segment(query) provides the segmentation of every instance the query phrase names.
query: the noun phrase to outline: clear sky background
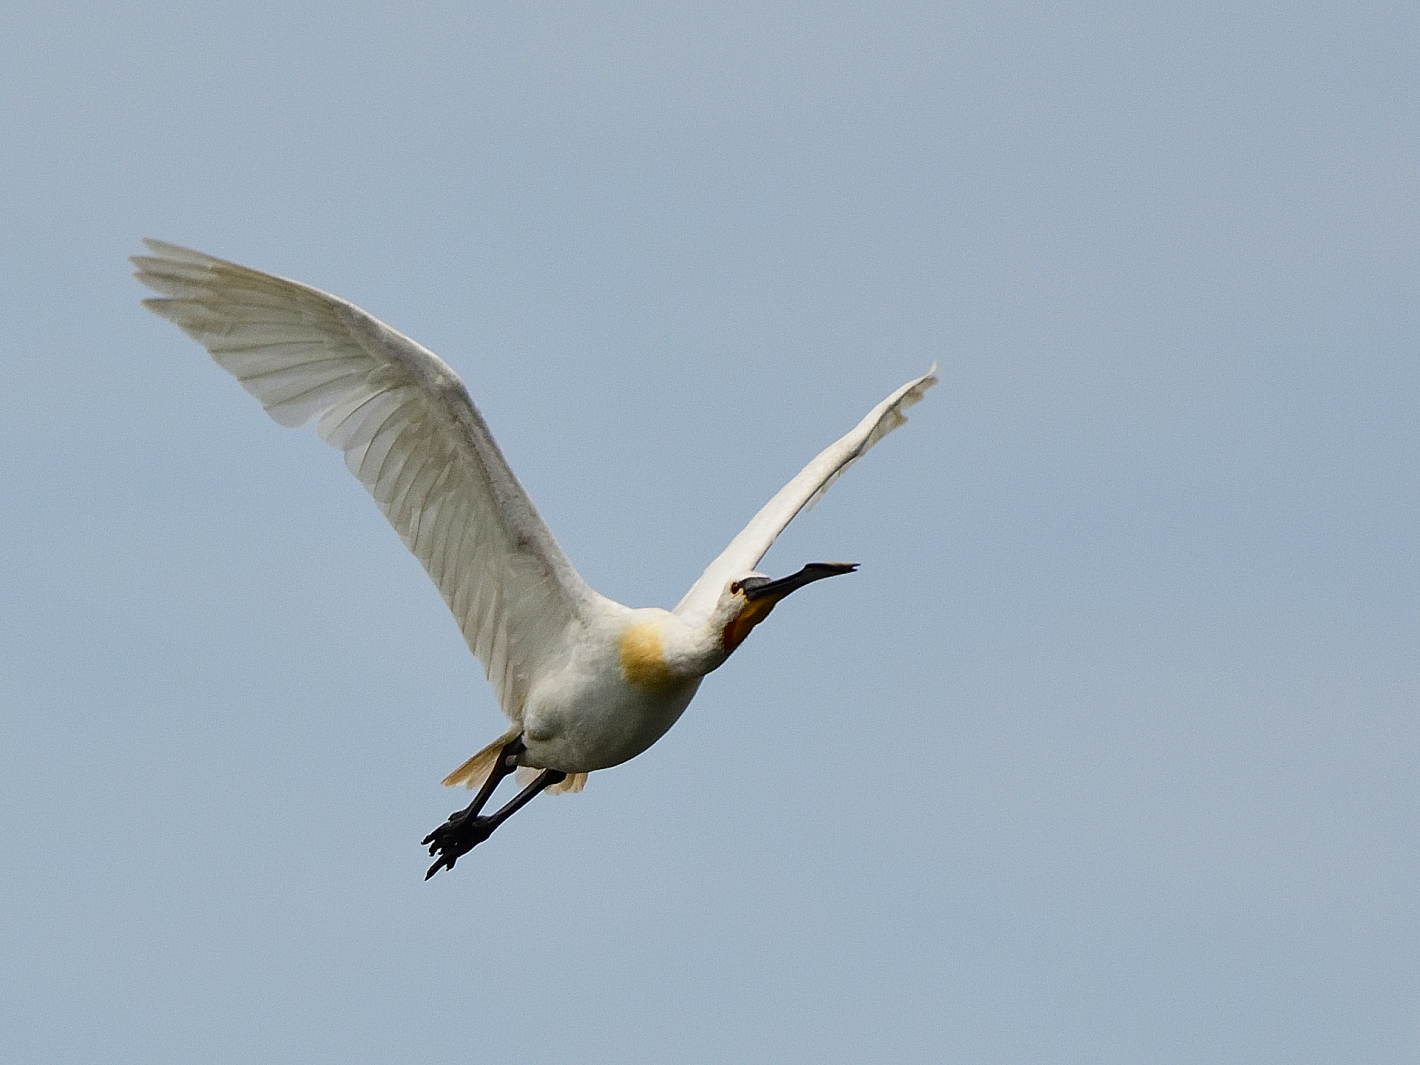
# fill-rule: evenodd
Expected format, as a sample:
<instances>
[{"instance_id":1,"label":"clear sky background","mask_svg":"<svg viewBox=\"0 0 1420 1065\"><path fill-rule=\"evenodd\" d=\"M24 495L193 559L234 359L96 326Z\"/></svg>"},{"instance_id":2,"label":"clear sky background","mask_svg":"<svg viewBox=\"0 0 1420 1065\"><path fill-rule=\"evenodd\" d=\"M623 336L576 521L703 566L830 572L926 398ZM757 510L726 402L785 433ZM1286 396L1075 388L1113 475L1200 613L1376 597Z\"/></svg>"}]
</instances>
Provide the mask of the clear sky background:
<instances>
[{"instance_id":1,"label":"clear sky background","mask_svg":"<svg viewBox=\"0 0 1420 1065\"><path fill-rule=\"evenodd\" d=\"M371 4L56 3L9 4L0 19L0 493L0 700L0 1059L42 1063L733 1062L1414 1062L1420 1054L1420 428L1420 9L1414 4ZM432 586L343 465L312 433L280 430L188 337L142 310L125 259L146 235L182 243L345 295L438 352L459 371L554 533L594 587L631 605L670 605L770 493L889 391L939 361L941 386L783 538L761 567L778 575L813 559L856 559L862 571L801 592L758 630L659 745L568 798L541 798L453 871L426 884L420 838L465 799L437 781L504 727L486 683Z\"/></svg>"}]
</instances>

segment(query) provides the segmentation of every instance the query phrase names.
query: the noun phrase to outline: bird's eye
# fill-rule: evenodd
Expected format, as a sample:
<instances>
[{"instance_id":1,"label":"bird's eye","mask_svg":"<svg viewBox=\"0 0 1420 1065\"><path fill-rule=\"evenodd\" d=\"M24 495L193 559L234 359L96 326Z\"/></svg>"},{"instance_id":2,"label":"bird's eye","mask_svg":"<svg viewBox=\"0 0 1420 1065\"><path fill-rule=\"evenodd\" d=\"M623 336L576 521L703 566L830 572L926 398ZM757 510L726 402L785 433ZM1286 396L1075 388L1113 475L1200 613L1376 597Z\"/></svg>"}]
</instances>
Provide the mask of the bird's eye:
<instances>
[{"instance_id":1,"label":"bird's eye","mask_svg":"<svg viewBox=\"0 0 1420 1065\"><path fill-rule=\"evenodd\" d=\"M738 594L741 589L741 583L738 581L733 581L730 586L730 590L731 594Z\"/></svg>"}]
</instances>

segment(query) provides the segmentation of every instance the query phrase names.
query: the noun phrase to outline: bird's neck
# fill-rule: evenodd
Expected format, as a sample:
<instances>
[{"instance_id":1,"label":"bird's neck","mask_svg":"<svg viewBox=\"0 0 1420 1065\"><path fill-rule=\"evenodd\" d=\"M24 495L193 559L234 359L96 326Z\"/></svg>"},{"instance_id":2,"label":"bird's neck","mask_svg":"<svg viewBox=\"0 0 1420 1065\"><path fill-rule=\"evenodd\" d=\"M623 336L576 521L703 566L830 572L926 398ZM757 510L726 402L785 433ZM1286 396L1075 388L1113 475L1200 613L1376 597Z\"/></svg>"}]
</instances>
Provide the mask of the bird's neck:
<instances>
[{"instance_id":1,"label":"bird's neck","mask_svg":"<svg viewBox=\"0 0 1420 1065\"><path fill-rule=\"evenodd\" d=\"M654 691L667 692L701 677L723 663L728 654L722 640L721 627L713 619L698 627L692 627L665 610L652 609L633 612L619 635L618 652L623 675L631 684Z\"/></svg>"}]
</instances>

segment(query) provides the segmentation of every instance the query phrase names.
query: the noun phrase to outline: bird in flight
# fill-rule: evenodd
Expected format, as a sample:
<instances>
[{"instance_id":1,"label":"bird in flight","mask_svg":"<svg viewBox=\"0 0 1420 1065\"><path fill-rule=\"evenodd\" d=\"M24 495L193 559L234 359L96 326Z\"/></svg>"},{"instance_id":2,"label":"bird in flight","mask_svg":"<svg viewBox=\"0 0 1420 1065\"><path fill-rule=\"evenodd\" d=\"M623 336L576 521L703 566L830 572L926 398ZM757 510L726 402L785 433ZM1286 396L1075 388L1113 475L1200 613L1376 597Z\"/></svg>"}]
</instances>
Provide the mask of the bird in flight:
<instances>
[{"instance_id":1,"label":"bird in flight","mask_svg":"<svg viewBox=\"0 0 1420 1065\"><path fill-rule=\"evenodd\" d=\"M459 377L437 356L340 297L172 244L148 240L149 255L132 257L138 280L162 295L143 304L189 333L283 426L296 427L316 418L319 437L337 449L437 586L487 676L511 727L447 776L443 784L478 789L472 802L423 839L435 861L425 879L454 863L539 793L580 792L588 773L621 764L646 750L677 721L707 674L720 666L781 599L811 582L854 571L856 563L814 562L775 580L753 569L792 518L819 498L844 470L905 419L902 412L936 383L935 366L876 405L854 429L819 454L766 504L708 567L673 610L628 608L590 589L565 556L514 475ZM481 813L500 783L514 772L525 785L495 813Z\"/></svg>"}]
</instances>

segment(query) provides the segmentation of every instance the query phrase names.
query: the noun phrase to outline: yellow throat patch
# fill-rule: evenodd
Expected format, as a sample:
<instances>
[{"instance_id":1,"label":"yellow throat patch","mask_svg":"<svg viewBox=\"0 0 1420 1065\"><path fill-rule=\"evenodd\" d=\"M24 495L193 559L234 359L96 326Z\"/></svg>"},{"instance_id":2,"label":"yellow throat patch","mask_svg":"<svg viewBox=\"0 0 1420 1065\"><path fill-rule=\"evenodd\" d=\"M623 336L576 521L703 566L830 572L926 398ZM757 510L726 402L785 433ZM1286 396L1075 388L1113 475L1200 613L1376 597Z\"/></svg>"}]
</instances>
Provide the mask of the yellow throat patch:
<instances>
[{"instance_id":1,"label":"yellow throat patch","mask_svg":"<svg viewBox=\"0 0 1420 1065\"><path fill-rule=\"evenodd\" d=\"M750 631L770 613L779 600L766 598L748 602L737 617L725 626L722 635L722 644L726 653L732 653L748 635Z\"/></svg>"}]
</instances>

